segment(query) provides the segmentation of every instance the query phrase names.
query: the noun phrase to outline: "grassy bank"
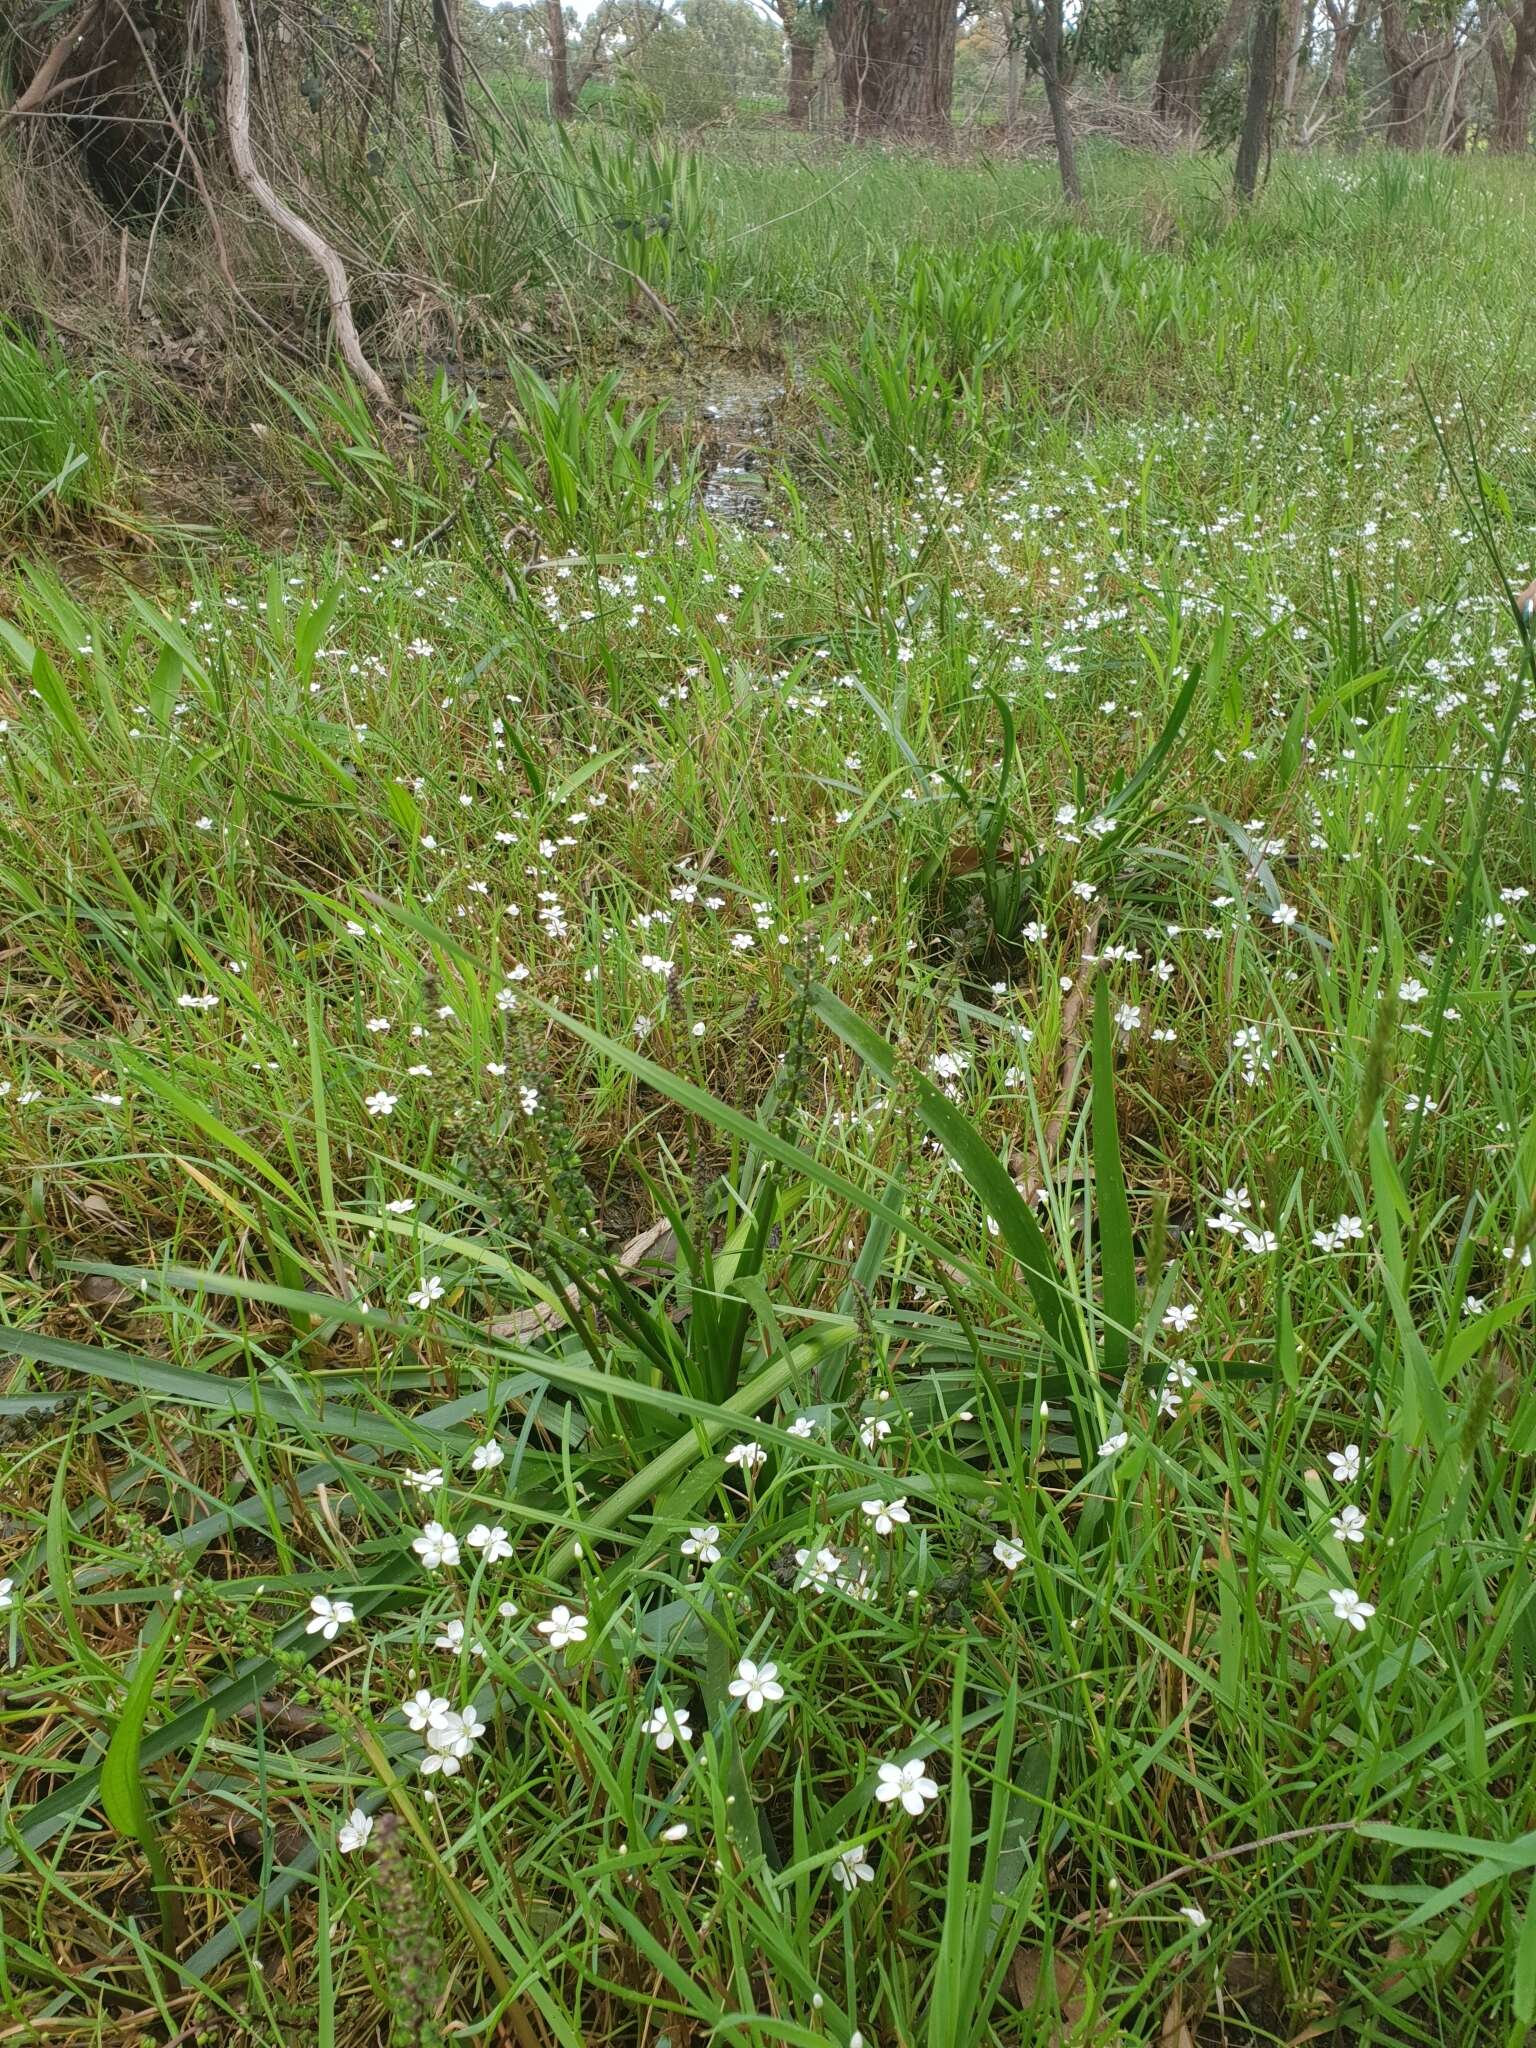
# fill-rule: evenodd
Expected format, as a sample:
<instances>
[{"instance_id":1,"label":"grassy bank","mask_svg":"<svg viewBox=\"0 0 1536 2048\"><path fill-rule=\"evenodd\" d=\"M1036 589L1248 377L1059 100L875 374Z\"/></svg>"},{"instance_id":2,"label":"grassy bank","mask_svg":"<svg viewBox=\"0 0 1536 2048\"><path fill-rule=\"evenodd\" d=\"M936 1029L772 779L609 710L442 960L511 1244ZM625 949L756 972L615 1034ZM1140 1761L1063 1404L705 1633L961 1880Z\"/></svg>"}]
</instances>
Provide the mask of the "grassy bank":
<instances>
[{"instance_id":1,"label":"grassy bank","mask_svg":"<svg viewBox=\"0 0 1536 2048\"><path fill-rule=\"evenodd\" d=\"M634 257L698 355L721 346L787 372L767 526L743 531L700 513L686 443L596 377L620 353L624 290L588 277L531 343L551 382L420 384L412 440L376 436L343 396L268 393L262 461L313 496L292 548L168 552L86 596L32 550L5 607L3 917L5 1767L0 2012L41 2038L563 2043L1523 2042L1536 2013L1531 1710L1532 829L1530 656L1507 592L1536 574L1517 172L1358 161L1287 171L1249 220L1222 219L1199 166L1098 165L1093 228L1061 225L1042 168L720 158L687 169L688 221Z\"/></svg>"}]
</instances>

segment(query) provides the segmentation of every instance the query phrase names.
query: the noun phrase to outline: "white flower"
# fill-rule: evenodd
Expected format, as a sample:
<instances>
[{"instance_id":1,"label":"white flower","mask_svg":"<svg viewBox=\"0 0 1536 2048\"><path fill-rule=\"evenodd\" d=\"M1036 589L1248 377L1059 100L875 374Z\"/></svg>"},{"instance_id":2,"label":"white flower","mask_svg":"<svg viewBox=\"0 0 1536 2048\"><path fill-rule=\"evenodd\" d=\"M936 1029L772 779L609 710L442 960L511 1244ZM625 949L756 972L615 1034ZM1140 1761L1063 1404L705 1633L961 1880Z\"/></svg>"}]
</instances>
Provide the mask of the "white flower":
<instances>
[{"instance_id":1,"label":"white flower","mask_svg":"<svg viewBox=\"0 0 1536 2048\"><path fill-rule=\"evenodd\" d=\"M334 1640L340 1628L352 1622L354 1618L354 1609L351 1603L344 1600L334 1601L323 1595L315 1595L310 1602L311 1616L306 1625L306 1634L321 1634L326 1641Z\"/></svg>"},{"instance_id":2,"label":"white flower","mask_svg":"<svg viewBox=\"0 0 1536 2048\"><path fill-rule=\"evenodd\" d=\"M408 1296L409 1305L422 1310L429 1309L434 1303L443 1298L445 1291L445 1284L441 1277L434 1274L425 1276L417 1287Z\"/></svg>"},{"instance_id":3,"label":"white flower","mask_svg":"<svg viewBox=\"0 0 1536 2048\"><path fill-rule=\"evenodd\" d=\"M504 1462L506 1454L502 1445L493 1439L477 1446L470 1459L470 1467L472 1471L478 1472L494 1470Z\"/></svg>"},{"instance_id":4,"label":"white flower","mask_svg":"<svg viewBox=\"0 0 1536 2048\"><path fill-rule=\"evenodd\" d=\"M1356 1632L1363 1632L1376 1611L1374 1606L1361 1600L1354 1588L1330 1588L1327 1593L1333 1607L1335 1619L1346 1622Z\"/></svg>"},{"instance_id":5,"label":"white flower","mask_svg":"<svg viewBox=\"0 0 1536 2048\"><path fill-rule=\"evenodd\" d=\"M890 1436L892 1426L884 1417L876 1417L868 1420L861 1427L858 1433L861 1445L868 1450L873 1450L881 1442Z\"/></svg>"},{"instance_id":6,"label":"white flower","mask_svg":"<svg viewBox=\"0 0 1536 2048\"><path fill-rule=\"evenodd\" d=\"M1410 977L1400 984L1397 992L1399 1001L1409 1005L1421 1003L1430 992L1425 984L1415 977Z\"/></svg>"},{"instance_id":7,"label":"white flower","mask_svg":"<svg viewBox=\"0 0 1536 2048\"><path fill-rule=\"evenodd\" d=\"M219 1005L219 997L210 993L197 994L183 991L177 998L177 1005L185 1009L208 1010Z\"/></svg>"},{"instance_id":8,"label":"white flower","mask_svg":"<svg viewBox=\"0 0 1536 2048\"><path fill-rule=\"evenodd\" d=\"M891 1535L898 1525L909 1523L911 1519L906 1507L904 1496L887 1503L878 1497L861 1502L861 1510L870 1521L876 1534L886 1536Z\"/></svg>"},{"instance_id":9,"label":"white flower","mask_svg":"<svg viewBox=\"0 0 1536 2048\"><path fill-rule=\"evenodd\" d=\"M1197 1905L1187 1904L1179 1908L1179 1911L1197 1931L1205 1928L1209 1924L1207 1915Z\"/></svg>"},{"instance_id":10,"label":"white flower","mask_svg":"<svg viewBox=\"0 0 1536 2048\"><path fill-rule=\"evenodd\" d=\"M466 1641L466 1626L463 1620L456 1617L450 1619L444 1624L442 1632L435 1639L434 1648L454 1654L460 1654L467 1648L470 1654L483 1659L485 1652L483 1643L473 1640Z\"/></svg>"},{"instance_id":11,"label":"white flower","mask_svg":"<svg viewBox=\"0 0 1536 2048\"><path fill-rule=\"evenodd\" d=\"M688 1822L677 1822L660 1832L658 1837L659 1841L671 1844L679 1843L687 1838L689 1833Z\"/></svg>"},{"instance_id":12,"label":"white flower","mask_svg":"<svg viewBox=\"0 0 1536 2048\"><path fill-rule=\"evenodd\" d=\"M1243 1229L1242 1236L1245 1247L1252 1253L1259 1255L1272 1253L1278 1249L1278 1238L1272 1230L1261 1230Z\"/></svg>"},{"instance_id":13,"label":"white flower","mask_svg":"<svg viewBox=\"0 0 1536 2048\"><path fill-rule=\"evenodd\" d=\"M402 1710L411 1729L415 1732L421 1733L449 1711L449 1703L445 1697L437 1696L424 1688L402 1703Z\"/></svg>"},{"instance_id":14,"label":"white flower","mask_svg":"<svg viewBox=\"0 0 1536 2048\"><path fill-rule=\"evenodd\" d=\"M432 1467L417 1471L407 1471L403 1475L406 1484L418 1493L429 1493L437 1490L443 1485L444 1473L442 1467Z\"/></svg>"},{"instance_id":15,"label":"white flower","mask_svg":"<svg viewBox=\"0 0 1536 2048\"><path fill-rule=\"evenodd\" d=\"M1367 1520L1363 1512L1355 1505L1347 1505L1336 1515L1331 1518L1330 1525L1336 1538L1341 1542L1363 1543Z\"/></svg>"},{"instance_id":16,"label":"white flower","mask_svg":"<svg viewBox=\"0 0 1536 2048\"><path fill-rule=\"evenodd\" d=\"M588 1621L586 1616L572 1611L565 1604L555 1605L547 1619L536 1624L537 1631L548 1637L551 1649L560 1650L570 1645L583 1643L587 1640Z\"/></svg>"},{"instance_id":17,"label":"white flower","mask_svg":"<svg viewBox=\"0 0 1536 2048\"><path fill-rule=\"evenodd\" d=\"M703 1566L719 1562L722 1554L718 1546L720 1531L717 1525L706 1525L692 1526L688 1537L683 1540L680 1547L682 1555L696 1557Z\"/></svg>"},{"instance_id":18,"label":"white flower","mask_svg":"<svg viewBox=\"0 0 1536 2048\"><path fill-rule=\"evenodd\" d=\"M1114 1022L1125 1034L1141 1029L1141 1006L1124 1002L1114 1013Z\"/></svg>"},{"instance_id":19,"label":"white flower","mask_svg":"<svg viewBox=\"0 0 1536 2048\"><path fill-rule=\"evenodd\" d=\"M992 1555L1009 1574L1015 1571L1024 1563L1026 1554L1017 1542L1004 1538L999 1538L992 1547Z\"/></svg>"},{"instance_id":20,"label":"white flower","mask_svg":"<svg viewBox=\"0 0 1536 2048\"><path fill-rule=\"evenodd\" d=\"M676 1740L687 1744L692 1738L689 1709L683 1708L671 1708L659 1704L642 1726L642 1732L652 1738L658 1750L664 1752L670 1749Z\"/></svg>"},{"instance_id":21,"label":"white flower","mask_svg":"<svg viewBox=\"0 0 1536 2048\"><path fill-rule=\"evenodd\" d=\"M906 1812L914 1816L920 1815L928 1803L939 1797L939 1787L935 1780L926 1775L924 1763L914 1756L904 1762L887 1761L879 1763L875 1791L875 1799L883 1804L899 1800Z\"/></svg>"},{"instance_id":22,"label":"white flower","mask_svg":"<svg viewBox=\"0 0 1536 2048\"><path fill-rule=\"evenodd\" d=\"M1163 1325L1181 1333L1193 1327L1198 1317L1198 1309L1192 1305L1179 1305L1175 1304L1168 1307L1162 1319Z\"/></svg>"},{"instance_id":23,"label":"white flower","mask_svg":"<svg viewBox=\"0 0 1536 2048\"><path fill-rule=\"evenodd\" d=\"M724 1462L729 1467L753 1470L765 1463L767 1454L762 1445L754 1441L746 1441L732 1446L725 1454Z\"/></svg>"},{"instance_id":24,"label":"white flower","mask_svg":"<svg viewBox=\"0 0 1536 2048\"><path fill-rule=\"evenodd\" d=\"M388 1116L393 1112L399 1097L381 1088L373 1094L365 1098L365 1108L370 1117Z\"/></svg>"},{"instance_id":25,"label":"white flower","mask_svg":"<svg viewBox=\"0 0 1536 2048\"><path fill-rule=\"evenodd\" d=\"M1361 1452L1358 1444L1351 1443L1346 1445L1342 1452L1330 1452L1326 1454L1336 1484L1343 1485L1357 1480L1361 1470Z\"/></svg>"},{"instance_id":26,"label":"white flower","mask_svg":"<svg viewBox=\"0 0 1536 2048\"><path fill-rule=\"evenodd\" d=\"M473 1706L458 1711L448 1708L428 1723L425 1732L428 1753L421 1759L420 1768L424 1775L440 1773L446 1776L458 1775L464 1759L470 1755L474 1743L485 1731L485 1724L479 1721Z\"/></svg>"},{"instance_id":27,"label":"white flower","mask_svg":"<svg viewBox=\"0 0 1536 2048\"><path fill-rule=\"evenodd\" d=\"M540 1105L540 1098L537 1088L529 1084L520 1084L519 1089L519 1100L523 1113L530 1118L536 1114Z\"/></svg>"},{"instance_id":28,"label":"white flower","mask_svg":"<svg viewBox=\"0 0 1536 2048\"><path fill-rule=\"evenodd\" d=\"M813 1552L808 1548L797 1548L795 1555L799 1571L796 1581L796 1591L809 1587L819 1592L827 1589L836 1579L842 1568L843 1560L837 1550L824 1546Z\"/></svg>"},{"instance_id":29,"label":"white flower","mask_svg":"<svg viewBox=\"0 0 1536 2048\"><path fill-rule=\"evenodd\" d=\"M875 1876L874 1868L867 1860L865 1845L861 1843L852 1845L841 1853L831 1866L831 1875L844 1890L852 1892L861 1884L873 1883Z\"/></svg>"},{"instance_id":30,"label":"white flower","mask_svg":"<svg viewBox=\"0 0 1536 2048\"><path fill-rule=\"evenodd\" d=\"M513 1555L513 1548L504 1525L490 1525L478 1523L471 1528L466 1539L471 1547L484 1552L484 1563L491 1564L503 1561Z\"/></svg>"},{"instance_id":31,"label":"white flower","mask_svg":"<svg viewBox=\"0 0 1536 2048\"><path fill-rule=\"evenodd\" d=\"M731 1697L744 1700L747 1712L758 1713L767 1703L776 1703L784 1698L784 1686L778 1681L776 1663L768 1662L760 1666L744 1657L738 1662L737 1675L729 1682L728 1691Z\"/></svg>"},{"instance_id":32,"label":"white flower","mask_svg":"<svg viewBox=\"0 0 1536 2048\"><path fill-rule=\"evenodd\" d=\"M399 1197L391 1200L385 1204L387 1212L394 1215L404 1215L413 1211L416 1205L414 1198L406 1197Z\"/></svg>"},{"instance_id":33,"label":"white flower","mask_svg":"<svg viewBox=\"0 0 1536 2048\"><path fill-rule=\"evenodd\" d=\"M1098 1455L1103 1458L1115 1457L1129 1445L1129 1433L1122 1430L1111 1435L1102 1442L1098 1449Z\"/></svg>"},{"instance_id":34,"label":"white flower","mask_svg":"<svg viewBox=\"0 0 1536 2048\"><path fill-rule=\"evenodd\" d=\"M1294 906L1282 902L1271 912L1270 924L1284 928L1292 927L1297 921L1298 913Z\"/></svg>"},{"instance_id":35,"label":"white flower","mask_svg":"<svg viewBox=\"0 0 1536 2048\"><path fill-rule=\"evenodd\" d=\"M0 1612L9 1609L15 1604L14 1579L10 1577L0 1578Z\"/></svg>"},{"instance_id":36,"label":"white flower","mask_svg":"<svg viewBox=\"0 0 1536 2048\"><path fill-rule=\"evenodd\" d=\"M434 1520L426 1524L411 1546L427 1571L454 1566L459 1562L460 1550L456 1537L438 1521Z\"/></svg>"},{"instance_id":37,"label":"white flower","mask_svg":"<svg viewBox=\"0 0 1536 2048\"><path fill-rule=\"evenodd\" d=\"M338 1833L338 1848L343 1853L351 1853L365 1847L375 1827L373 1817L360 1807L354 1807L347 1821L343 1823Z\"/></svg>"},{"instance_id":38,"label":"white flower","mask_svg":"<svg viewBox=\"0 0 1536 2048\"><path fill-rule=\"evenodd\" d=\"M808 1439L814 1434L816 1425L812 1417L805 1415L799 1415L787 1427L787 1434L800 1439Z\"/></svg>"}]
</instances>

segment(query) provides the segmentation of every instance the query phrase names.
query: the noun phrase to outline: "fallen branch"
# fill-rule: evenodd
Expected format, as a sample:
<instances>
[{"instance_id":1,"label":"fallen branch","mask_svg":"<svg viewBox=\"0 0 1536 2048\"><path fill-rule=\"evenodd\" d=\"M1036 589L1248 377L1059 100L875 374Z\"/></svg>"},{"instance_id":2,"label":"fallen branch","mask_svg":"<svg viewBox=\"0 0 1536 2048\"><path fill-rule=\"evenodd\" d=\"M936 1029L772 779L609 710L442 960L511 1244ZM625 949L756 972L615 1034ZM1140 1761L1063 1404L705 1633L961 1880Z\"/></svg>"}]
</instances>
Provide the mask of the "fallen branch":
<instances>
[{"instance_id":1,"label":"fallen branch","mask_svg":"<svg viewBox=\"0 0 1536 2048\"><path fill-rule=\"evenodd\" d=\"M8 109L0 113L0 130L16 119L37 112L51 99L69 90L106 67L98 66L91 71L68 79L61 76L70 54L81 39L98 10L92 6L81 21L66 30L49 49L29 84Z\"/></svg>"},{"instance_id":2,"label":"fallen branch","mask_svg":"<svg viewBox=\"0 0 1536 2048\"><path fill-rule=\"evenodd\" d=\"M350 288L345 266L339 253L311 226L282 201L256 164L251 142L249 117L250 65L245 29L237 0L217 0L226 51L227 79L225 106L230 156L238 179L272 221L308 254L327 282L332 320L342 357L349 369L379 406L394 409L389 389L363 352L352 313Z\"/></svg>"}]
</instances>

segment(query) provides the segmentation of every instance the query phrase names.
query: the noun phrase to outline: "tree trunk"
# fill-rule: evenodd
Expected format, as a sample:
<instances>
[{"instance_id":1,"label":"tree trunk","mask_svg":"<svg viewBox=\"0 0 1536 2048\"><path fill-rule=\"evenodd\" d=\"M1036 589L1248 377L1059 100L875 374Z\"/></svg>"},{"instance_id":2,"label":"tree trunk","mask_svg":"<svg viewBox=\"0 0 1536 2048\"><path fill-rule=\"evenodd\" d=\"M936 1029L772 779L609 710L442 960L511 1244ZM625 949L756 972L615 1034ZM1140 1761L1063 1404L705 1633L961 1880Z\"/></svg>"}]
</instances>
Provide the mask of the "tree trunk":
<instances>
[{"instance_id":1,"label":"tree trunk","mask_svg":"<svg viewBox=\"0 0 1536 2048\"><path fill-rule=\"evenodd\" d=\"M1294 111L1303 51L1308 46L1317 0L1287 0L1282 46L1285 52L1285 65L1281 101L1283 134L1289 133Z\"/></svg>"},{"instance_id":2,"label":"tree trunk","mask_svg":"<svg viewBox=\"0 0 1536 2048\"><path fill-rule=\"evenodd\" d=\"M575 110L570 81L568 46L564 20L562 0L545 0L545 15L549 54L550 109L555 119L562 122L570 119Z\"/></svg>"},{"instance_id":3,"label":"tree trunk","mask_svg":"<svg viewBox=\"0 0 1536 2048\"><path fill-rule=\"evenodd\" d=\"M458 0L432 0L433 27L438 59L440 91L445 119L455 156L471 160L476 154L464 86Z\"/></svg>"},{"instance_id":4,"label":"tree trunk","mask_svg":"<svg viewBox=\"0 0 1536 2048\"><path fill-rule=\"evenodd\" d=\"M1016 36L1010 35L1006 53L1005 128L1010 134L1016 129L1019 115L1021 75L1021 53Z\"/></svg>"},{"instance_id":5,"label":"tree trunk","mask_svg":"<svg viewBox=\"0 0 1536 2048\"><path fill-rule=\"evenodd\" d=\"M1489 143L1492 152L1500 154L1523 154L1528 147L1533 96L1536 92L1536 0L1525 0L1518 13L1507 11L1507 25L1495 17L1488 43L1494 82L1495 108Z\"/></svg>"},{"instance_id":6,"label":"tree trunk","mask_svg":"<svg viewBox=\"0 0 1536 2048\"><path fill-rule=\"evenodd\" d=\"M848 0L834 0L826 18L847 127L851 136L904 136L934 140L946 138L950 124L957 22L952 0Z\"/></svg>"},{"instance_id":7,"label":"tree trunk","mask_svg":"<svg viewBox=\"0 0 1536 2048\"><path fill-rule=\"evenodd\" d=\"M1341 104L1347 95L1349 63L1356 37L1355 31L1333 7L1329 7L1331 34L1331 44L1328 74L1325 87L1325 97L1331 105Z\"/></svg>"},{"instance_id":8,"label":"tree trunk","mask_svg":"<svg viewBox=\"0 0 1536 2048\"><path fill-rule=\"evenodd\" d=\"M1235 185L1238 198L1246 202L1253 199L1267 141L1271 104L1274 96L1280 23L1280 0L1262 0L1254 21L1250 53L1248 87L1236 161Z\"/></svg>"},{"instance_id":9,"label":"tree trunk","mask_svg":"<svg viewBox=\"0 0 1536 2048\"><path fill-rule=\"evenodd\" d=\"M1063 194L1069 205L1079 207L1082 200L1066 86L1061 73L1064 0L1039 0L1031 10L1031 52L1045 89Z\"/></svg>"},{"instance_id":10,"label":"tree trunk","mask_svg":"<svg viewBox=\"0 0 1536 2048\"><path fill-rule=\"evenodd\" d=\"M1386 139L1390 145L1407 150L1423 150L1428 144L1435 80L1451 51L1453 32L1411 24L1405 0L1381 0L1382 47L1388 75L1389 103Z\"/></svg>"},{"instance_id":11,"label":"tree trunk","mask_svg":"<svg viewBox=\"0 0 1536 2048\"><path fill-rule=\"evenodd\" d=\"M1235 47L1247 20L1250 0L1228 0L1226 11L1213 36L1204 46L1188 44L1184 31L1170 28L1164 37L1153 87L1153 109L1159 117L1192 133L1200 128L1201 102L1206 89Z\"/></svg>"},{"instance_id":12,"label":"tree trunk","mask_svg":"<svg viewBox=\"0 0 1536 2048\"><path fill-rule=\"evenodd\" d=\"M789 44L788 118L794 126L804 128L808 123L809 106L813 88L816 47L814 39L797 26L797 32L792 34Z\"/></svg>"}]
</instances>

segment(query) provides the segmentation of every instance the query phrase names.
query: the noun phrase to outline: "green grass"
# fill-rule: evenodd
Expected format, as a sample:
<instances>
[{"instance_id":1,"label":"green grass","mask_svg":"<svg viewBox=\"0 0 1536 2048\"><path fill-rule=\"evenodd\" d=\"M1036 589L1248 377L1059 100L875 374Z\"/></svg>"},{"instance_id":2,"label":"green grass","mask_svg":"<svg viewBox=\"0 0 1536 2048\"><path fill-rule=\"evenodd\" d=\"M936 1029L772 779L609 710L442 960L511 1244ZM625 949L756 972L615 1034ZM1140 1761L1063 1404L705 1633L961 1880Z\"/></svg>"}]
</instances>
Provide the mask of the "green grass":
<instances>
[{"instance_id":1,"label":"green grass","mask_svg":"<svg viewBox=\"0 0 1536 2048\"><path fill-rule=\"evenodd\" d=\"M779 349L792 378L770 528L741 533L700 516L660 429L586 369L515 380L495 449L484 408L440 390L407 453L387 448L346 393L268 395L272 445L334 532L289 556L165 564L153 589L72 593L40 562L17 579L3 643L4 1552L0 2013L39 2038L362 2042L991 2044L1524 2043L1536 2018L1531 1262L1536 1225L1531 654L1503 589L1534 574L1520 185L1504 168L1315 163L1283 172L1251 219L1221 222L1193 164L1168 173L1106 158L1091 233L1049 216L1044 168L706 161L686 168L688 246L638 253L691 335ZM594 275L570 287L594 355L620 321L621 286ZM880 1801L880 1765L915 1761L937 1796ZM401 1706L423 1689L461 1719L416 1730ZM316 1599L350 1606L332 1638L306 1631Z\"/></svg>"},{"instance_id":2,"label":"green grass","mask_svg":"<svg viewBox=\"0 0 1536 2048\"><path fill-rule=\"evenodd\" d=\"M0 324L0 545L37 519L54 519L91 502L100 478L101 452L97 397L94 386L73 372L53 347L41 348L25 335Z\"/></svg>"}]
</instances>

